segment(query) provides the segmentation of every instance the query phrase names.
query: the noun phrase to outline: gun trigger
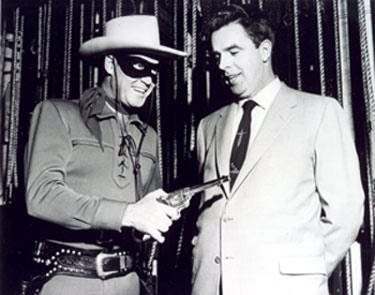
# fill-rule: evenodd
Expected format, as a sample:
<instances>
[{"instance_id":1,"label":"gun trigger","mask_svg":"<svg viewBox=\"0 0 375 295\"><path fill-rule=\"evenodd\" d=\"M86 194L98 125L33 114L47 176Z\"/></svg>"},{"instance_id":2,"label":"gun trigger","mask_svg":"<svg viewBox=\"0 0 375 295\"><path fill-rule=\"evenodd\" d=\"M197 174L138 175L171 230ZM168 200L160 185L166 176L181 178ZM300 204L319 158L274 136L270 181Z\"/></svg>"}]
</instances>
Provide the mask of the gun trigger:
<instances>
[{"instance_id":1,"label":"gun trigger","mask_svg":"<svg viewBox=\"0 0 375 295\"><path fill-rule=\"evenodd\" d=\"M168 205L169 205L166 199L162 197L159 197L157 200L162 203Z\"/></svg>"}]
</instances>

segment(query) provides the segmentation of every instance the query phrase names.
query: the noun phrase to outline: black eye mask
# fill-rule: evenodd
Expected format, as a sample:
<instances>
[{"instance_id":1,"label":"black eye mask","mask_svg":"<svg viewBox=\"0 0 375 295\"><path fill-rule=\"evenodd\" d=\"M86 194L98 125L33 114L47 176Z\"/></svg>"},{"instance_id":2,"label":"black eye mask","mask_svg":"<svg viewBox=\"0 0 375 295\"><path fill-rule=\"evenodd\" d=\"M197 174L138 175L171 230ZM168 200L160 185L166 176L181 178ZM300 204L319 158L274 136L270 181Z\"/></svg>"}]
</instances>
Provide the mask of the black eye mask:
<instances>
[{"instance_id":1,"label":"black eye mask","mask_svg":"<svg viewBox=\"0 0 375 295\"><path fill-rule=\"evenodd\" d=\"M149 62L142 58L133 56L116 56L117 61L122 71L127 75L133 78L151 77L153 82L155 83L158 71L159 71L158 66L158 64L153 64Z\"/></svg>"}]
</instances>

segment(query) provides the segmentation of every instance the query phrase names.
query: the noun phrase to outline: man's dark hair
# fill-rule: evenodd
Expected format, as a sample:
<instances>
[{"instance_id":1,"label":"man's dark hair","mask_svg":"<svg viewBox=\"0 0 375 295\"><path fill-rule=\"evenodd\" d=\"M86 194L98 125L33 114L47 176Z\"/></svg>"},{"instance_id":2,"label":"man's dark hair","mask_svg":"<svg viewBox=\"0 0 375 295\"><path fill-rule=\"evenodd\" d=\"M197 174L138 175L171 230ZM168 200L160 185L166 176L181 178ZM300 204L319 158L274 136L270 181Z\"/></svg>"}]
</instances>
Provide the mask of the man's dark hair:
<instances>
[{"instance_id":1,"label":"man's dark hair","mask_svg":"<svg viewBox=\"0 0 375 295\"><path fill-rule=\"evenodd\" d=\"M215 13L211 17L208 23L208 40L210 40L213 33L223 27L231 23L237 23L242 25L257 48L258 48L262 41L268 39L274 44L275 40L275 36L274 29L273 25L267 15L264 13L254 5L245 5L242 7L238 5L232 4L222 8Z\"/></svg>"}]
</instances>

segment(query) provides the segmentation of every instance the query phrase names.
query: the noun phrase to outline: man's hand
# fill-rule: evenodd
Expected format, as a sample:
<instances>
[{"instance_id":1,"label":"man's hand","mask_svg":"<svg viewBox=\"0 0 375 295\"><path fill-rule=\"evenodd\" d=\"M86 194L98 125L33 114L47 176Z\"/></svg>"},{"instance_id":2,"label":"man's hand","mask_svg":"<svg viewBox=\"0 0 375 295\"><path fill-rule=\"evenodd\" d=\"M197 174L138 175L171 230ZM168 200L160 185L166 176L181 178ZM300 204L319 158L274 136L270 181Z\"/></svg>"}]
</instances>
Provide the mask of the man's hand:
<instances>
[{"instance_id":1,"label":"man's hand","mask_svg":"<svg viewBox=\"0 0 375 295\"><path fill-rule=\"evenodd\" d=\"M157 200L159 197L163 197L168 194L161 189L159 189L148 194L144 198L133 204L129 204L126 209L122 221L122 226L131 227L145 234L150 236L158 242L163 243L165 238L161 235L166 232L167 232L171 225L173 220L177 220L180 216L179 210L168 205L164 204Z\"/></svg>"}]
</instances>

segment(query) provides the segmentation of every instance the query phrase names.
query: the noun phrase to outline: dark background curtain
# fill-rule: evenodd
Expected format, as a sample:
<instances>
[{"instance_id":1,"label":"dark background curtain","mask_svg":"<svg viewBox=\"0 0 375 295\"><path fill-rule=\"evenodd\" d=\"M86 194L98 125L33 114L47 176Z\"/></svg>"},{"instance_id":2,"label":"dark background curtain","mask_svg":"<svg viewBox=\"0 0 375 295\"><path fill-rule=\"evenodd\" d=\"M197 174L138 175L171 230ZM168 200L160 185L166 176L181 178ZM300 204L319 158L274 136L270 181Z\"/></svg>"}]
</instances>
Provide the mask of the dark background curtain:
<instances>
[{"instance_id":1,"label":"dark background curtain","mask_svg":"<svg viewBox=\"0 0 375 295\"><path fill-rule=\"evenodd\" d=\"M342 81L343 72L339 65L343 63L337 48L337 26L339 21L336 1L287 0L223 1L218 0L168 1L135 0L131 1L107 0L3 0L1 6L1 42L0 69L1 73L0 90L1 145L0 232L0 294L13 294L25 271L25 263L33 243L33 232L39 230L32 226L25 210L23 178L23 150L27 140L30 116L36 104L43 100L57 97L67 99L78 98L83 90L94 85L100 73L80 61L78 54L79 45L84 41L102 34L103 24L113 17L137 13L158 15L160 25L162 43L176 48L188 50L192 56L185 61L170 62L162 68L155 102L148 101L141 116L146 119L151 111L150 124L159 131L162 150L161 156L164 188L167 192L183 186L195 184L198 180L195 159L195 133L199 119L231 101L230 93L220 82L219 76L209 55L208 41L203 34L208 15L214 10L230 2L239 4L250 3L269 9L278 29L278 36L274 51L274 68L280 79L290 86L306 91L335 97L345 106ZM341 1L347 5L348 44L349 59L344 62L350 69L350 114L353 120L353 128L362 169L364 188L370 188L372 176L368 169L374 155L368 152L369 140L368 122L374 124L368 104L362 56L363 50L360 38L360 14L357 0ZM189 294L191 245L198 203L197 197L171 230L165 243L160 249L159 276L159 294ZM369 283L369 277L373 256L373 239L371 230L373 189L366 190L367 196L365 223L358 238L361 248L361 263L363 282L363 295ZM351 294L350 273L343 262L337 269L330 281L331 294ZM372 5L369 13L374 16L374 2L370 1Z\"/></svg>"}]
</instances>

